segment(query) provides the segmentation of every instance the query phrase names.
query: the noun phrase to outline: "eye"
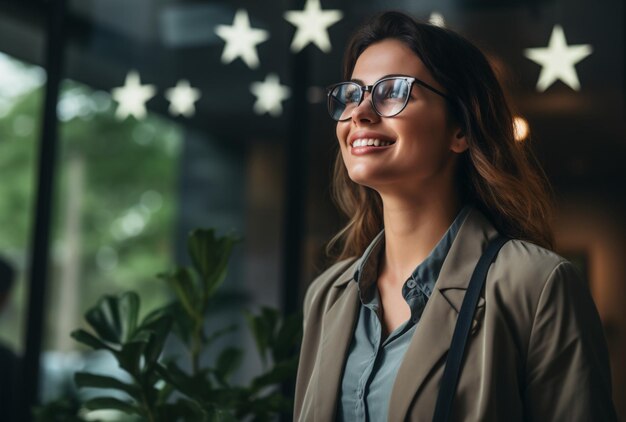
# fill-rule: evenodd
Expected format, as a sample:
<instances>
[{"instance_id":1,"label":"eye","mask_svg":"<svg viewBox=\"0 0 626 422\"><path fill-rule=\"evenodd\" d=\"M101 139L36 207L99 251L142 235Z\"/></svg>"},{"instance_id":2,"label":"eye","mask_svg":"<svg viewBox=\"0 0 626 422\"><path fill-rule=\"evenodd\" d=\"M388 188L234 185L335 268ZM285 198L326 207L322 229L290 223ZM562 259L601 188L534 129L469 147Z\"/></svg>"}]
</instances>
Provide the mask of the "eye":
<instances>
[{"instance_id":1,"label":"eye","mask_svg":"<svg viewBox=\"0 0 626 422\"><path fill-rule=\"evenodd\" d=\"M377 97L381 100L403 100L410 94L406 91L408 87L405 81L401 80L388 80L380 84L377 89Z\"/></svg>"},{"instance_id":2,"label":"eye","mask_svg":"<svg viewBox=\"0 0 626 422\"><path fill-rule=\"evenodd\" d=\"M385 98L403 98L404 94L403 90L396 88L398 87L394 87L392 88L387 90L385 94Z\"/></svg>"},{"instance_id":3,"label":"eye","mask_svg":"<svg viewBox=\"0 0 626 422\"><path fill-rule=\"evenodd\" d=\"M358 102L360 90L356 85L350 84L344 86L341 91L340 96L346 104Z\"/></svg>"}]
</instances>

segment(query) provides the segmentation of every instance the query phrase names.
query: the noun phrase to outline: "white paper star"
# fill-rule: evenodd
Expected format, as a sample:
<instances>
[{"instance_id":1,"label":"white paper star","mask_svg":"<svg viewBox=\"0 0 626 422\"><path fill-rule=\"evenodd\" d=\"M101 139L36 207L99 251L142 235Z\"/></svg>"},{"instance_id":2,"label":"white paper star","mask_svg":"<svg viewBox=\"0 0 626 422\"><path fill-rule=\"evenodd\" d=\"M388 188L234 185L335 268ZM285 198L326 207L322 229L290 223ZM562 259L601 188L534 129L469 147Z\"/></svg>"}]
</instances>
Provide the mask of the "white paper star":
<instances>
[{"instance_id":1,"label":"white paper star","mask_svg":"<svg viewBox=\"0 0 626 422\"><path fill-rule=\"evenodd\" d=\"M320 0L307 0L303 11L288 11L284 13L285 19L297 27L296 33L291 44L291 51L295 53L301 50L311 42L317 45L323 52L328 53L331 49L331 45L328 33L328 27L342 19L343 13L339 10L321 10Z\"/></svg>"},{"instance_id":2,"label":"white paper star","mask_svg":"<svg viewBox=\"0 0 626 422\"><path fill-rule=\"evenodd\" d=\"M169 111L173 116L182 115L186 117L192 117L195 113L195 108L194 103L201 97L200 90L191 87L188 81L183 79L178 81L175 87L166 90L165 96L170 102Z\"/></svg>"},{"instance_id":3,"label":"white paper star","mask_svg":"<svg viewBox=\"0 0 626 422\"><path fill-rule=\"evenodd\" d=\"M215 30L218 36L222 38L226 43L221 59L222 63L227 64L239 57L251 68L256 68L259 64L259 59L256 49L256 45L267 40L270 37L268 31L260 29L254 29L250 27L249 17L247 11L243 9L238 9L235 15L232 26L224 25L218 25Z\"/></svg>"},{"instance_id":4,"label":"white paper star","mask_svg":"<svg viewBox=\"0 0 626 422\"><path fill-rule=\"evenodd\" d=\"M113 99L119 103L116 113L116 117L121 120L126 119L129 115L133 115L138 120L144 118L146 114L146 110L145 103L157 93L154 85L141 85L139 75L137 71L132 70L127 74L124 86L111 89Z\"/></svg>"},{"instance_id":5,"label":"white paper star","mask_svg":"<svg viewBox=\"0 0 626 422\"><path fill-rule=\"evenodd\" d=\"M258 98L253 107L254 113L261 114L268 113L274 117L276 117L282 114L282 106L281 102L290 97L290 91L289 87L280 84L278 76L273 73L269 73L264 82L253 82L250 87L251 92Z\"/></svg>"},{"instance_id":6,"label":"white paper star","mask_svg":"<svg viewBox=\"0 0 626 422\"><path fill-rule=\"evenodd\" d=\"M441 27L445 27L445 22L444 18L442 14L438 12L432 12L429 18L429 23L433 25Z\"/></svg>"},{"instance_id":7,"label":"white paper star","mask_svg":"<svg viewBox=\"0 0 626 422\"><path fill-rule=\"evenodd\" d=\"M570 87L575 90L580 90L580 83L574 65L592 53L593 50L591 44L584 44L568 46L565 37L563 29L560 25L555 25L551 34L548 47L544 48L528 48L524 50L524 55L542 66L538 82L536 87L538 91L543 92L550 86L559 79Z\"/></svg>"}]
</instances>

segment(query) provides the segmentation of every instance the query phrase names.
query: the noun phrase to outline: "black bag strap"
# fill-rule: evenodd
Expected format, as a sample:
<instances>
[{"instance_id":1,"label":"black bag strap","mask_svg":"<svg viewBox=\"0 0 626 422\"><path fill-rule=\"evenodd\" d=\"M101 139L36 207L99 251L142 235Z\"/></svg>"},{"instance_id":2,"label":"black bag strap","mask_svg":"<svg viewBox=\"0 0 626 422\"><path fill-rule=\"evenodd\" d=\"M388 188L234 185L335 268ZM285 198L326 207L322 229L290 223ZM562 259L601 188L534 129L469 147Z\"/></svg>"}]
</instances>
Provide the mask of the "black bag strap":
<instances>
[{"instance_id":1,"label":"black bag strap","mask_svg":"<svg viewBox=\"0 0 626 422\"><path fill-rule=\"evenodd\" d=\"M486 279L488 269L501 248L510 238L500 235L489 243L478 262L471 277L457 320L446 362L440 386L434 413L433 422L447 422L450 415L464 355L465 348L470 331L476 306Z\"/></svg>"}]
</instances>

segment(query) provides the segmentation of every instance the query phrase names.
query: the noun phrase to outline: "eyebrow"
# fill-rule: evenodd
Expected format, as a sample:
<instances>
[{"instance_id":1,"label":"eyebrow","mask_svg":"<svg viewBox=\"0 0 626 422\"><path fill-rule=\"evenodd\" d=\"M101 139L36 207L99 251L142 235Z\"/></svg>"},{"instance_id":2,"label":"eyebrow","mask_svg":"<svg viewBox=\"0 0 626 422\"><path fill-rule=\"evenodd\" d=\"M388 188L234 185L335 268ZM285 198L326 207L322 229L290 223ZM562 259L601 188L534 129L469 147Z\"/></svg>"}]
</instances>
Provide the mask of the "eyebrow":
<instances>
[{"instance_id":1,"label":"eyebrow","mask_svg":"<svg viewBox=\"0 0 626 422\"><path fill-rule=\"evenodd\" d=\"M389 77L401 76L402 77L412 77L412 76L404 74L387 74L378 79L378 80L383 79ZM354 78L350 79L350 82L354 82L358 83L362 85L365 85L365 83L361 80L357 78Z\"/></svg>"}]
</instances>

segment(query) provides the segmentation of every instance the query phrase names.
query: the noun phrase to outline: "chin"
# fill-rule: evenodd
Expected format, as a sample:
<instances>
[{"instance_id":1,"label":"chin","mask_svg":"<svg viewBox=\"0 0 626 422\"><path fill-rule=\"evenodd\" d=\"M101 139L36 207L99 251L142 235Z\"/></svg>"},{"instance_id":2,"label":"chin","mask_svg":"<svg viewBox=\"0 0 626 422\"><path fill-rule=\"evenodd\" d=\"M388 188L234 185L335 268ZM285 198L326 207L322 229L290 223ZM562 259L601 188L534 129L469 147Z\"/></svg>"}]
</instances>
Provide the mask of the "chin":
<instances>
[{"instance_id":1,"label":"chin","mask_svg":"<svg viewBox=\"0 0 626 422\"><path fill-rule=\"evenodd\" d=\"M374 189L377 185L381 183L383 179L382 175L376 173L372 171L368 171L356 170L348 170L348 175L351 180L355 183L360 185Z\"/></svg>"}]
</instances>

